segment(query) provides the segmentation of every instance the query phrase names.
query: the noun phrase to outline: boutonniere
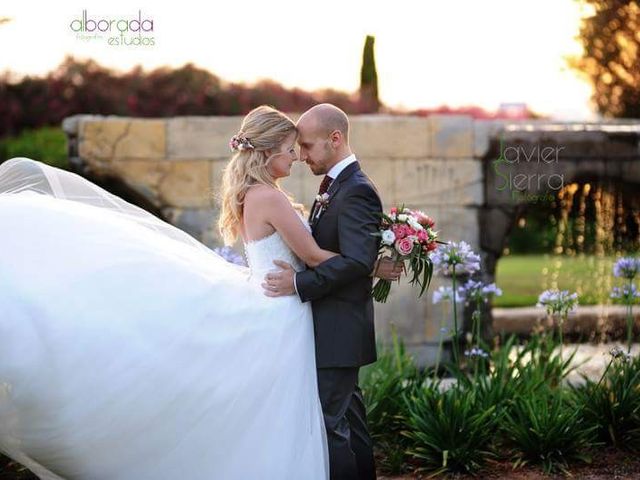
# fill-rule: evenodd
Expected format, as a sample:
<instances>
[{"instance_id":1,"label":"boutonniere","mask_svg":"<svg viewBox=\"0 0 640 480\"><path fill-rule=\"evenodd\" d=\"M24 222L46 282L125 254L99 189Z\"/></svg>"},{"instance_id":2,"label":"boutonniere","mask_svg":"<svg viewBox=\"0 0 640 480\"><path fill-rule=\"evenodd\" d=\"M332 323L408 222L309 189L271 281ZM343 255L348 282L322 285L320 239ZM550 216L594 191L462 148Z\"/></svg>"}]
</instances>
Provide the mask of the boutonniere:
<instances>
[{"instance_id":1,"label":"boutonniere","mask_svg":"<svg viewBox=\"0 0 640 480\"><path fill-rule=\"evenodd\" d=\"M330 195L326 192L321 195L320 194L316 195L314 207L312 214L312 221L315 221L326 209L329 203L330 199Z\"/></svg>"},{"instance_id":2,"label":"boutonniere","mask_svg":"<svg viewBox=\"0 0 640 480\"><path fill-rule=\"evenodd\" d=\"M321 207L325 207L328 205L330 196L328 196L330 195L326 192L321 195L316 195L316 200L320 206Z\"/></svg>"}]
</instances>

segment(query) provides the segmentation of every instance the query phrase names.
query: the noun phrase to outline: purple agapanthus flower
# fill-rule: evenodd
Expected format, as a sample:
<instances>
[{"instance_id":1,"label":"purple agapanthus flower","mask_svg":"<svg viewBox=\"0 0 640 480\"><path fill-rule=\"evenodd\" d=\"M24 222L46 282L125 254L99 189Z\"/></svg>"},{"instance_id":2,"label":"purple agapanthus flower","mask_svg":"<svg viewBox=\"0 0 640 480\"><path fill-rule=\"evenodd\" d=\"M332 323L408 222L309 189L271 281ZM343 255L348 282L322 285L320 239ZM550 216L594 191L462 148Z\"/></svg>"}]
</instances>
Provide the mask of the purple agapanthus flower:
<instances>
[{"instance_id":1,"label":"purple agapanthus flower","mask_svg":"<svg viewBox=\"0 0 640 480\"><path fill-rule=\"evenodd\" d=\"M246 266L244 259L241 255L235 252L231 247L227 246L217 247L212 250L221 256L229 262L237 265Z\"/></svg>"},{"instance_id":2,"label":"purple agapanthus flower","mask_svg":"<svg viewBox=\"0 0 640 480\"><path fill-rule=\"evenodd\" d=\"M631 257L624 257L617 260L613 267L613 273L615 277L630 279L635 278L640 272L640 259Z\"/></svg>"},{"instance_id":3,"label":"purple agapanthus flower","mask_svg":"<svg viewBox=\"0 0 640 480\"><path fill-rule=\"evenodd\" d=\"M563 316L576 308L578 304L578 297L577 293L570 293L566 290L560 291L556 289L543 291L540 295L536 306L545 308L549 314L559 313Z\"/></svg>"},{"instance_id":4,"label":"purple agapanthus flower","mask_svg":"<svg viewBox=\"0 0 640 480\"><path fill-rule=\"evenodd\" d=\"M464 351L464 355L469 358L479 357L482 358L488 358L489 354L485 351L483 349L476 347L474 347L470 350L466 350Z\"/></svg>"},{"instance_id":5,"label":"purple agapanthus flower","mask_svg":"<svg viewBox=\"0 0 640 480\"><path fill-rule=\"evenodd\" d=\"M453 301L453 291L452 287L448 286L441 286L433 292L432 302L435 304L445 301ZM463 302L465 297L462 288L458 288L456 292L456 302L459 303Z\"/></svg>"},{"instance_id":6,"label":"purple agapanthus flower","mask_svg":"<svg viewBox=\"0 0 640 480\"><path fill-rule=\"evenodd\" d=\"M480 256L472 251L470 245L463 241L458 242L449 242L445 245L441 245L435 252L432 257L435 269L445 275L452 275L454 267L455 266L456 275L465 273L472 274L480 269Z\"/></svg>"},{"instance_id":7,"label":"purple agapanthus flower","mask_svg":"<svg viewBox=\"0 0 640 480\"><path fill-rule=\"evenodd\" d=\"M614 346L611 350L610 348L609 354L615 359L619 359L623 361L628 361L632 359L633 357L631 354L626 352L621 348L617 346Z\"/></svg>"},{"instance_id":8,"label":"purple agapanthus flower","mask_svg":"<svg viewBox=\"0 0 640 480\"><path fill-rule=\"evenodd\" d=\"M481 281L477 281L470 278L461 288L462 291L467 303L480 300L486 303L491 296L502 296L502 290L493 283L488 284Z\"/></svg>"},{"instance_id":9,"label":"purple agapanthus flower","mask_svg":"<svg viewBox=\"0 0 640 480\"><path fill-rule=\"evenodd\" d=\"M614 299L618 299L622 300L626 303L633 303L636 299L640 298L640 293L634 283L629 285L625 285L621 287L613 287L611 292L610 297Z\"/></svg>"}]
</instances>

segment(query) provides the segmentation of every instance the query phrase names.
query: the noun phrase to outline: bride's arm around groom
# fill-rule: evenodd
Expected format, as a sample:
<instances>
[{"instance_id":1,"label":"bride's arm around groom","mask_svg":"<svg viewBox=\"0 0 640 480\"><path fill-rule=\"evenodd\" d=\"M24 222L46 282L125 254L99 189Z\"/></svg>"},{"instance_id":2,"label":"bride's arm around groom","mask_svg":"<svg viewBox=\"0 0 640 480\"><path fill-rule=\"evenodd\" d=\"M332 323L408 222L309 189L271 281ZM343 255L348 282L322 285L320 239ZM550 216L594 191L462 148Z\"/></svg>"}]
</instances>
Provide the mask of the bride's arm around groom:
<instances>
[{"instance_id":1,"label":"bride's arm around groom","mask_svg":"<svg viewBox=\"0 0 640 480\"><path fill-rule=\"evenodd\" d=\"M375 266L378 250L378 237L371 235L378 231L382 209L381 202L378 195L371 184L360 178L353 179L349 178L342 187L345 191L341 199L337 216L337 236L339 248L339 254L330 258L318 265L296 274L295 279L298 294L303 302L319 299L360 279L368 280Z\"/></svg>"}]
</instances>

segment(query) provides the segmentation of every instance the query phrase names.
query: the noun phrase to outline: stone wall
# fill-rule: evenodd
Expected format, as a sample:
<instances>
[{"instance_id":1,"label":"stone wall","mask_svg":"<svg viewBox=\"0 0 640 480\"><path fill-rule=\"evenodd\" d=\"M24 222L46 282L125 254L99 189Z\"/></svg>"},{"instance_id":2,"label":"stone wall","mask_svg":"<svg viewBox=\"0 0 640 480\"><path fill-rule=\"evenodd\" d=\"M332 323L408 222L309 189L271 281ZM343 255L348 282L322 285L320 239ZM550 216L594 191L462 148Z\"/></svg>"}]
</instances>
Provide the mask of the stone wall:
<instances>
[{"instance_id":1,"label":"stone wall","mask_svg":"<svg viewBox=\"0 0 640 480\"><path fill-rule=\"evenodd\" d=\"M507 134L512 139L531 143L542 139L576 143L569 150L577 152L578 163L585 142L595 141L600 147L611 140L611 133L597 125L563 124L545 136L547 122L474 121L470 116L436 115L428 117L364 115L352 117L351 145L363 167L379 188L386 209L399 202L423 210L434 218L442 240L464 240L482 252L486 269L485 278L491 281L501 247L515 218L517 207L513 202L495 195L490 166L497 154L498 137ZM209 246L220 245L215 225L218 211L216 196L218 192L222 170L229 157L228 140L239 128L241 117L181 117L165 119L147 119L80 115L66 119L63 126L69 137L71 163L78 172L94 181L117 180L138 197L143 199L165 219L190 233ZM381 341L389 338L391 325L395 324L399 334L424 363L434 354L441 326L450 327L450 313L431 303L431 294L416 301L414 291L406 285L396 285L387 304L376 304L376 328ZM309 209L321 178L313 176L305 164L295 163L283 186ZM615 131L630 127L632 141L624 143L623 154L630 155L629 145L638 159L638 124L618 123L607 124ZM430 290L448 282L435 276Z\"/></svg>"}]
</instances>

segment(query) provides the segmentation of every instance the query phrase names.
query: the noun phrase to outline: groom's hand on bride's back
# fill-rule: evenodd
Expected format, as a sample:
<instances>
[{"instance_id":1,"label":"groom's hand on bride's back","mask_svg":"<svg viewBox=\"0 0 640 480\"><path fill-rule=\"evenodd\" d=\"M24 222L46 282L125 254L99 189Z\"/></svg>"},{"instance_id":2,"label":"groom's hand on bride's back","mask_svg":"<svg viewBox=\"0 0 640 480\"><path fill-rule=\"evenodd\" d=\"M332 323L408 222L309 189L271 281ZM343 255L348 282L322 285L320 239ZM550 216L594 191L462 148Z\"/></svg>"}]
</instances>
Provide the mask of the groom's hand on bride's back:
<instances>
[{"instance_id":1,"label":"groom's hand on bride's back","mask_svg":"<svg viewBox=\"0 0 640 480\"><path fill-rule=\"evenodd\" d=\"M294 277L295 271L293 267L289 263L278 260L273 260L275 265L281 268L281 270L267 273L263 282L262 285L265 295L270 297L274 297L290 295L295 295Z\"/></svg>"}]
</instances>

